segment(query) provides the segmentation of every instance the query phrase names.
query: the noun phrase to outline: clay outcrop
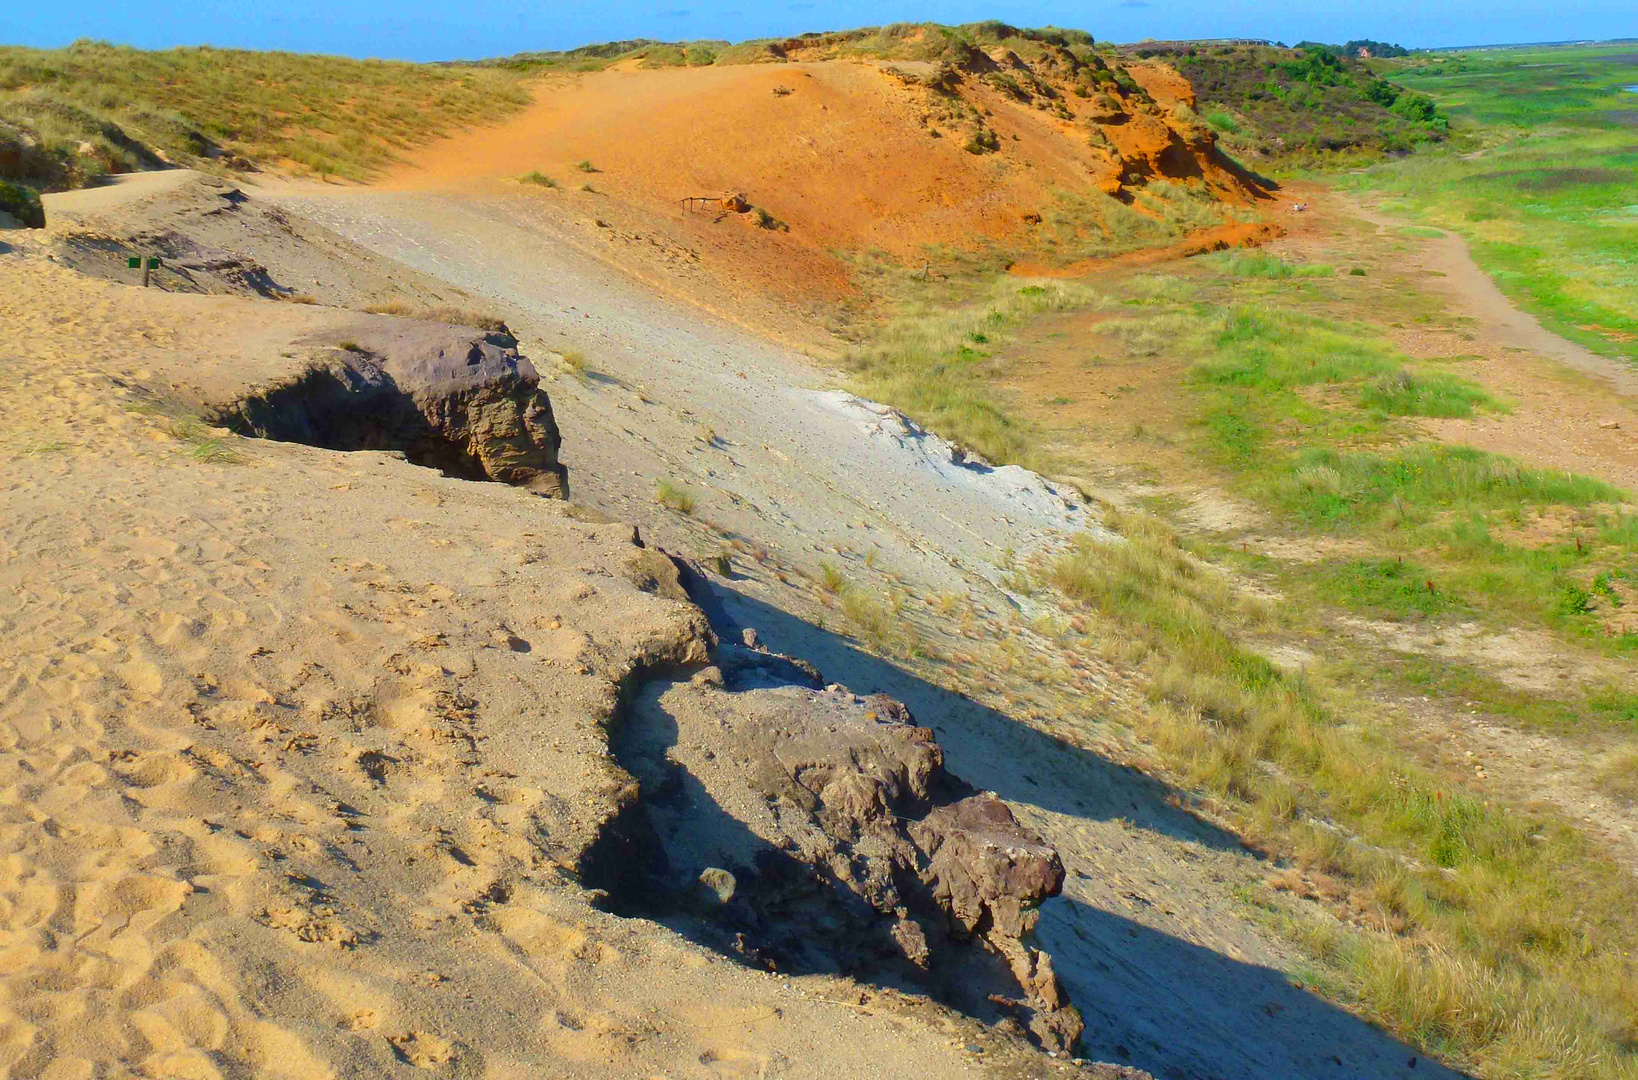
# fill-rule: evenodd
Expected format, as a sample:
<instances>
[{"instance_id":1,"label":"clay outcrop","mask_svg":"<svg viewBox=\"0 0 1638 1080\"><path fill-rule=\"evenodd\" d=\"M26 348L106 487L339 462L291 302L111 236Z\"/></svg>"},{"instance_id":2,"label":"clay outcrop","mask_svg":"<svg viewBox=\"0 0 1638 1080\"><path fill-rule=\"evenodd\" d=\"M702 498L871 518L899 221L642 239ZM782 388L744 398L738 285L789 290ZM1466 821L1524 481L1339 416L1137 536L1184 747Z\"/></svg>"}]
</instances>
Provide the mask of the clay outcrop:
<instances>
[{"instance_id":1,"label":"clay outcrop","mask_svg":"<svg viewBox=\"0 0 1638 1080\"><path fill-rule=\"evenodd\" d=\"M1030 944L1040 905L1061 891L1065 870L1056 850L1022 825L995 794L975 791L950 774L931 730L917 724L903 705L880 694L862 698L837 685L817 690L803 679L779 685L780 659L761 649L722 644L713 665L686 681L639 696L614 741L617 759L638 781L640 800L585 859L585 881L608 891L612 908L626 914L692 917L710 942L757 965L791 972L831 972L918 989L992 1021L1025 1029L1046 1049L1070 1050L1084 1027L1045 954Z\"/></svg>"},{"instance_id":2,"label":"clay outcrop","mask_svg":"<svg viewBox=\"0 0 1638 1080\"><path fill-rule=\"evenodd\" d=\"M215 421L245 434L341 450L401 450L410 460L462 478L500 481L558 498L567 496L567 472L558 460L561 438L537 372L510 334L415 320L378 320L325 334L334 344L311 343L306 363L287 378L254 389L214 410Z\"/></svg>"}]
</instances>

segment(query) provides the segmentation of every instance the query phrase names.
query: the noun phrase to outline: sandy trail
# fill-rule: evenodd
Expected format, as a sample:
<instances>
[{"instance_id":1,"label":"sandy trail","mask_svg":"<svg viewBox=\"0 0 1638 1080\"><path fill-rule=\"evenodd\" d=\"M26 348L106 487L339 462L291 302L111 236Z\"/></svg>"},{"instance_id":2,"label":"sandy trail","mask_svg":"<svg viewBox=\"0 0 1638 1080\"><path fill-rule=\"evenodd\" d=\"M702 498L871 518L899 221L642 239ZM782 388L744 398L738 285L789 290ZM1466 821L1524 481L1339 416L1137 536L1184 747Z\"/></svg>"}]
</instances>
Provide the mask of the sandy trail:
<instances>
[{"instance_id":1,"label":"sandy trail","mask_svg":"<svg viewBox=\"0 0 1638 1080\"><path fill-rule=\"evenodd\" d=\"M1621 360L1603 357L1544 328L1533 316L1515 306L1474 262L1461 236L1450 233L1415 241L1404 267L1418 272L1428 291L1445 299L1448 311L1473 327L1465 340L1408 327L1394 332L1394 342L1413 356L1464 355L1467 374L1516 407L1510 413L1424 421L1424 428L1436 438L1514 457L1537 466L1563 469L1603 479L1629 491L1638 490L1638 368ZM1386 232L1403 224L1366 207L1345 202L1346 211Z\"/></svg>"},{"instance_id":2,"label":"sandy trail","mask_svg":"<svg viewBox=\"0 0 1638 1080\"><path fill-rule=\"evenodd\" d=\"M582 384L564 375L551 386L576 498L641 527L669 549L703 554L731 534L765 548L773 562L813 572L823 557L839 564L849 579L874 589L904 588L914 596L959 590L997 618L1017 603L995 584L1009 548L1022 555L1095 523L1085 511L1015 470L986 471L954 464L942 443L904 431L891 418L818 389L832 380L803 357L693 309L654 297L596 261L596 235L565 230L521 199L376 192L286 194L280 203L379 253L498 304L528 345L583 349L597 373ZM1040 933L1087 1019L1086 1053L1177 1077L1450 1076L1367 1025L1291 985L1280 971L1292 957L1251 925L1231 895L1235 883L1250 885L1263 873L1232 838L1171 807L1177 793L1086 748L1107 739L1102 697L1062 715L1029 717L1024 706L1003 713L954 695L862 650L816 621L801 591L751 565L719 598L727 617L859 692L881 690L899 697L936 729L954 770L1004 796L1059 848L1071 872L1065 898L1047 906ZM692 518L666 513L654 503L655 482L676 479L700 496Z\"/></svg>"}]
</instances>

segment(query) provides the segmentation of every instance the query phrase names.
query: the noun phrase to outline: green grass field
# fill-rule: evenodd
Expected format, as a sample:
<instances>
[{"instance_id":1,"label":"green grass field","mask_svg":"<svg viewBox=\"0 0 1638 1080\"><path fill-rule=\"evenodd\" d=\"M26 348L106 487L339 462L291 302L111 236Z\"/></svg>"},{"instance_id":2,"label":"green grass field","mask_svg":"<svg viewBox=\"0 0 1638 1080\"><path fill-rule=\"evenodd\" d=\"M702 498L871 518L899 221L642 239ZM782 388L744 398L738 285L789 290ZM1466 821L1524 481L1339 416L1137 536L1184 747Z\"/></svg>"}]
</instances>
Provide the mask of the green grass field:
<instances>
[{"instance_id":1,"label":"green grass field","mask_svg":"<svg viewBox=\"0 0 1638 1080\"><path fill-rule=\"evenodd\" d=\"M1638 83L1638 50L1626 45L1456 53L1378 63L1388 77L1432 97L1464 139L1459 146L1372 165L1361 174L1337 177L1338 184L1384 198L1383 207L1465 236L1477 261L1516 302L1542 319L1552 330L1603 355L1638 359L1638 107L1638 95L1622 88Z\"/></svg>"}]
</instances>

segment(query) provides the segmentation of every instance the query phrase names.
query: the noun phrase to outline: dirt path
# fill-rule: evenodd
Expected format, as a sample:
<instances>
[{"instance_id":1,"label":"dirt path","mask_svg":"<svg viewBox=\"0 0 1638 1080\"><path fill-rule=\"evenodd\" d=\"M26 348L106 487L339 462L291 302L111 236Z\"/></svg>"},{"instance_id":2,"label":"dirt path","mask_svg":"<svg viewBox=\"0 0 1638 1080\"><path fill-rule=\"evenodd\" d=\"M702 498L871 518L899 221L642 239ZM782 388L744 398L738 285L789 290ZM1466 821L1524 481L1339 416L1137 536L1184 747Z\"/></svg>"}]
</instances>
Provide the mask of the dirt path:
<instances>
[{"instance_id":1,"label":"dirt path","mask_svg":"<svg viewBox=\"0 0 1638 1080\"><path fill-rule=\"evenodd\" d=\"M1494 336L1507 346L1550 359L1604 381L1621 395L1638 395L1638 371L1630 365L1601 356L1542 327L1535 317L1517 308L1472 259L1464 239L1455 233L1446 232L1421 244L1418 257L1423 266L1444 276L1431 286L1453 298L1467 314L1479 320L1486 333ZM1346 204L1352 213L1383 230L1403 228L1410 224L1378 213L1374 207L1350 201Z\"/></svg>"},{"instance_id":2,"label":"dirt path","mask_svg":"<svg viewBox=\"0 0 1638 1080\"><path fill-rule=\"evenodd\" d=\"M1085 1053L1172 1077L1438 1076L1425 1062L1411 1074L1412 1053L1350 1015L1291 985L1281 972L1295 957L1249 923L1233 889L1257 883L1267 871L1229 836L1174 808L1181 794L1096 752L1117 741L1106 720L1120 685L1104 682L1069 714L1038 715L1028 700L1029 673L1014 674L1020 692L991 707L953 693L865 651L824 623L842 618L803 577L830 561L857 589L909 601L900 619L929 617L931 598L952 593L993 628L1007 625L1019 603L996 584L1006 562L1096 523L1086 511L1018 470L976 468L953 459L948 445L906 427L892 414L823 389L834 377L797 355L694 309L654 297L596 260L598 238L542 216L524 199L367 192L281 197L281 203L377 253L448 281L503 309L534 356L548 348L584 350L591 374L559 377L551 389L576 499L642 526L644 535L683 553L732 552L736 581L721 590L722 614L861 693L879 689L900 698L937 731L954 770L1007 798L1059 848L1072 875L1064 900L1048 907L1040 931L1088 1019ZM697 496L691 515L666 512L654 500L660 478L682 485ZM1028 654L1030 635L1023 624L1006 631Z\"/></svg>"},{"instance_id":3,"label":"dirt path","mask_svg":"<svg viewBox=\"0 0 1638 1080\"><path fill-rule=\"evenodd\" d=\"M1619 360L1602 357L1543 328L1534 317L1514 306L1472 259L1462 237L1448 232L1439 237L1416 238L1405 268L1416 272L1421 287L1445 301L1448 312L1474 329L1460 338L1406 327L1392 332L1395 344L1414 356L1436 358L1454 354L1472 356L1463 371L1515 406L1510 413L1426 421L1423 428L1438 439L1511 456L1537 466L1564 469L1604 479L1630 491L1638 491L1638 369ZM1345 209L1386 234L1403 225L1359 204L1343 202Z\"/></svg>"}]
</instances>

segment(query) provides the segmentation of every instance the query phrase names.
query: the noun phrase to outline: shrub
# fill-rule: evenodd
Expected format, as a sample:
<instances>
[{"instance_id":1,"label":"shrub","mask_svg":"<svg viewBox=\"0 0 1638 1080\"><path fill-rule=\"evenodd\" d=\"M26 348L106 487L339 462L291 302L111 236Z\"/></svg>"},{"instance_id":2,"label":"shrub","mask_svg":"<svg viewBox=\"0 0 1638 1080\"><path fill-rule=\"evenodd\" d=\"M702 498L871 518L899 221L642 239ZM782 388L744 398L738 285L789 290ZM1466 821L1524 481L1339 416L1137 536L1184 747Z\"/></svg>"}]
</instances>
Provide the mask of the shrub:
<instances>
[{"instance_id":1,"label":"shrub","mask_svg":"<svg viewBox=\"0 0 1638 1080\"><path fill-rule=\"evenodd\" d=\"M1593 608L1593 598L1584 588L1572 581L1567 581L1562 584L1555 608L1559 614L1570 616L1588 614Z\"/></svg>"},{"instance_id":2,"label":"shrub","mask_svg":"<svg viewBox=\"0 0 1638 1080\"><path fill-rule=\"evenodd\" d=\"M821 564L821 584L826 592L834 594L840 593L845 585L845 580L840 570L832 563L824 560Z\"/></svg>"},{"instance_id":3,"label":"shrub","mask_svg":"<svg viewBox=\"0 0 1638 1080\"><path fill-rule=\"evenodd\" d=\"M882 649L888 648L903 631L903 627L892 608L873 595L860 588L846 588L840 593L844 613L863 639Z\"/></svg>"},{"instance_id":4,"label":"shrub","mask_svg":"<svg viewBox=\"0 0 1638 1080\"><path fill-rule=\"evenodd\" d=\"M559 186L556 180L538 171L532 171L519 178L523 182L554 189Z\"/></svg>"},{"instance_id":5,"label":"shrub","mask_svg":"<svg viewBox=\"0 0 1638 1080\"><path fill-rule=\"evenodd\" d=\"M979 155L998 151L1000 146L998 136L988 128L980 127L964 147L970 154Z\"/></svg>"},{"instance_id":6,"label":"shrub","mask_svg":"<svg viewBox=\"0 0 1638 1080\"><path fill-rule=\"evenodd\" d=\"M41 229L45 223L43 209L38 195L31 187L0 180L0 210L13 216L27 226Z\"/></svg>"},{"instance_id":7,"label":"shrub","mask_svg":"<svg viewBox=\"0 0 1638 1080\"><path fill-rule=\"evenodd\" d=\"M1392 112L1410 121L1426 123L1434 120L1436 113L1435 103L1431 98L1419 93L1409 92L1400 95L1390 108Z\"/></svg>"},{"instance_id":8,"label":"shrub","mask_svg":"<svg viewBox=\"0 0 1638 1080\"><path fill-rule=\"evenodd\" d=\"M584 159L577 163L576 168L583 173L595 173L599 171L589 159Z\"/></svg>"}]
</instances>

